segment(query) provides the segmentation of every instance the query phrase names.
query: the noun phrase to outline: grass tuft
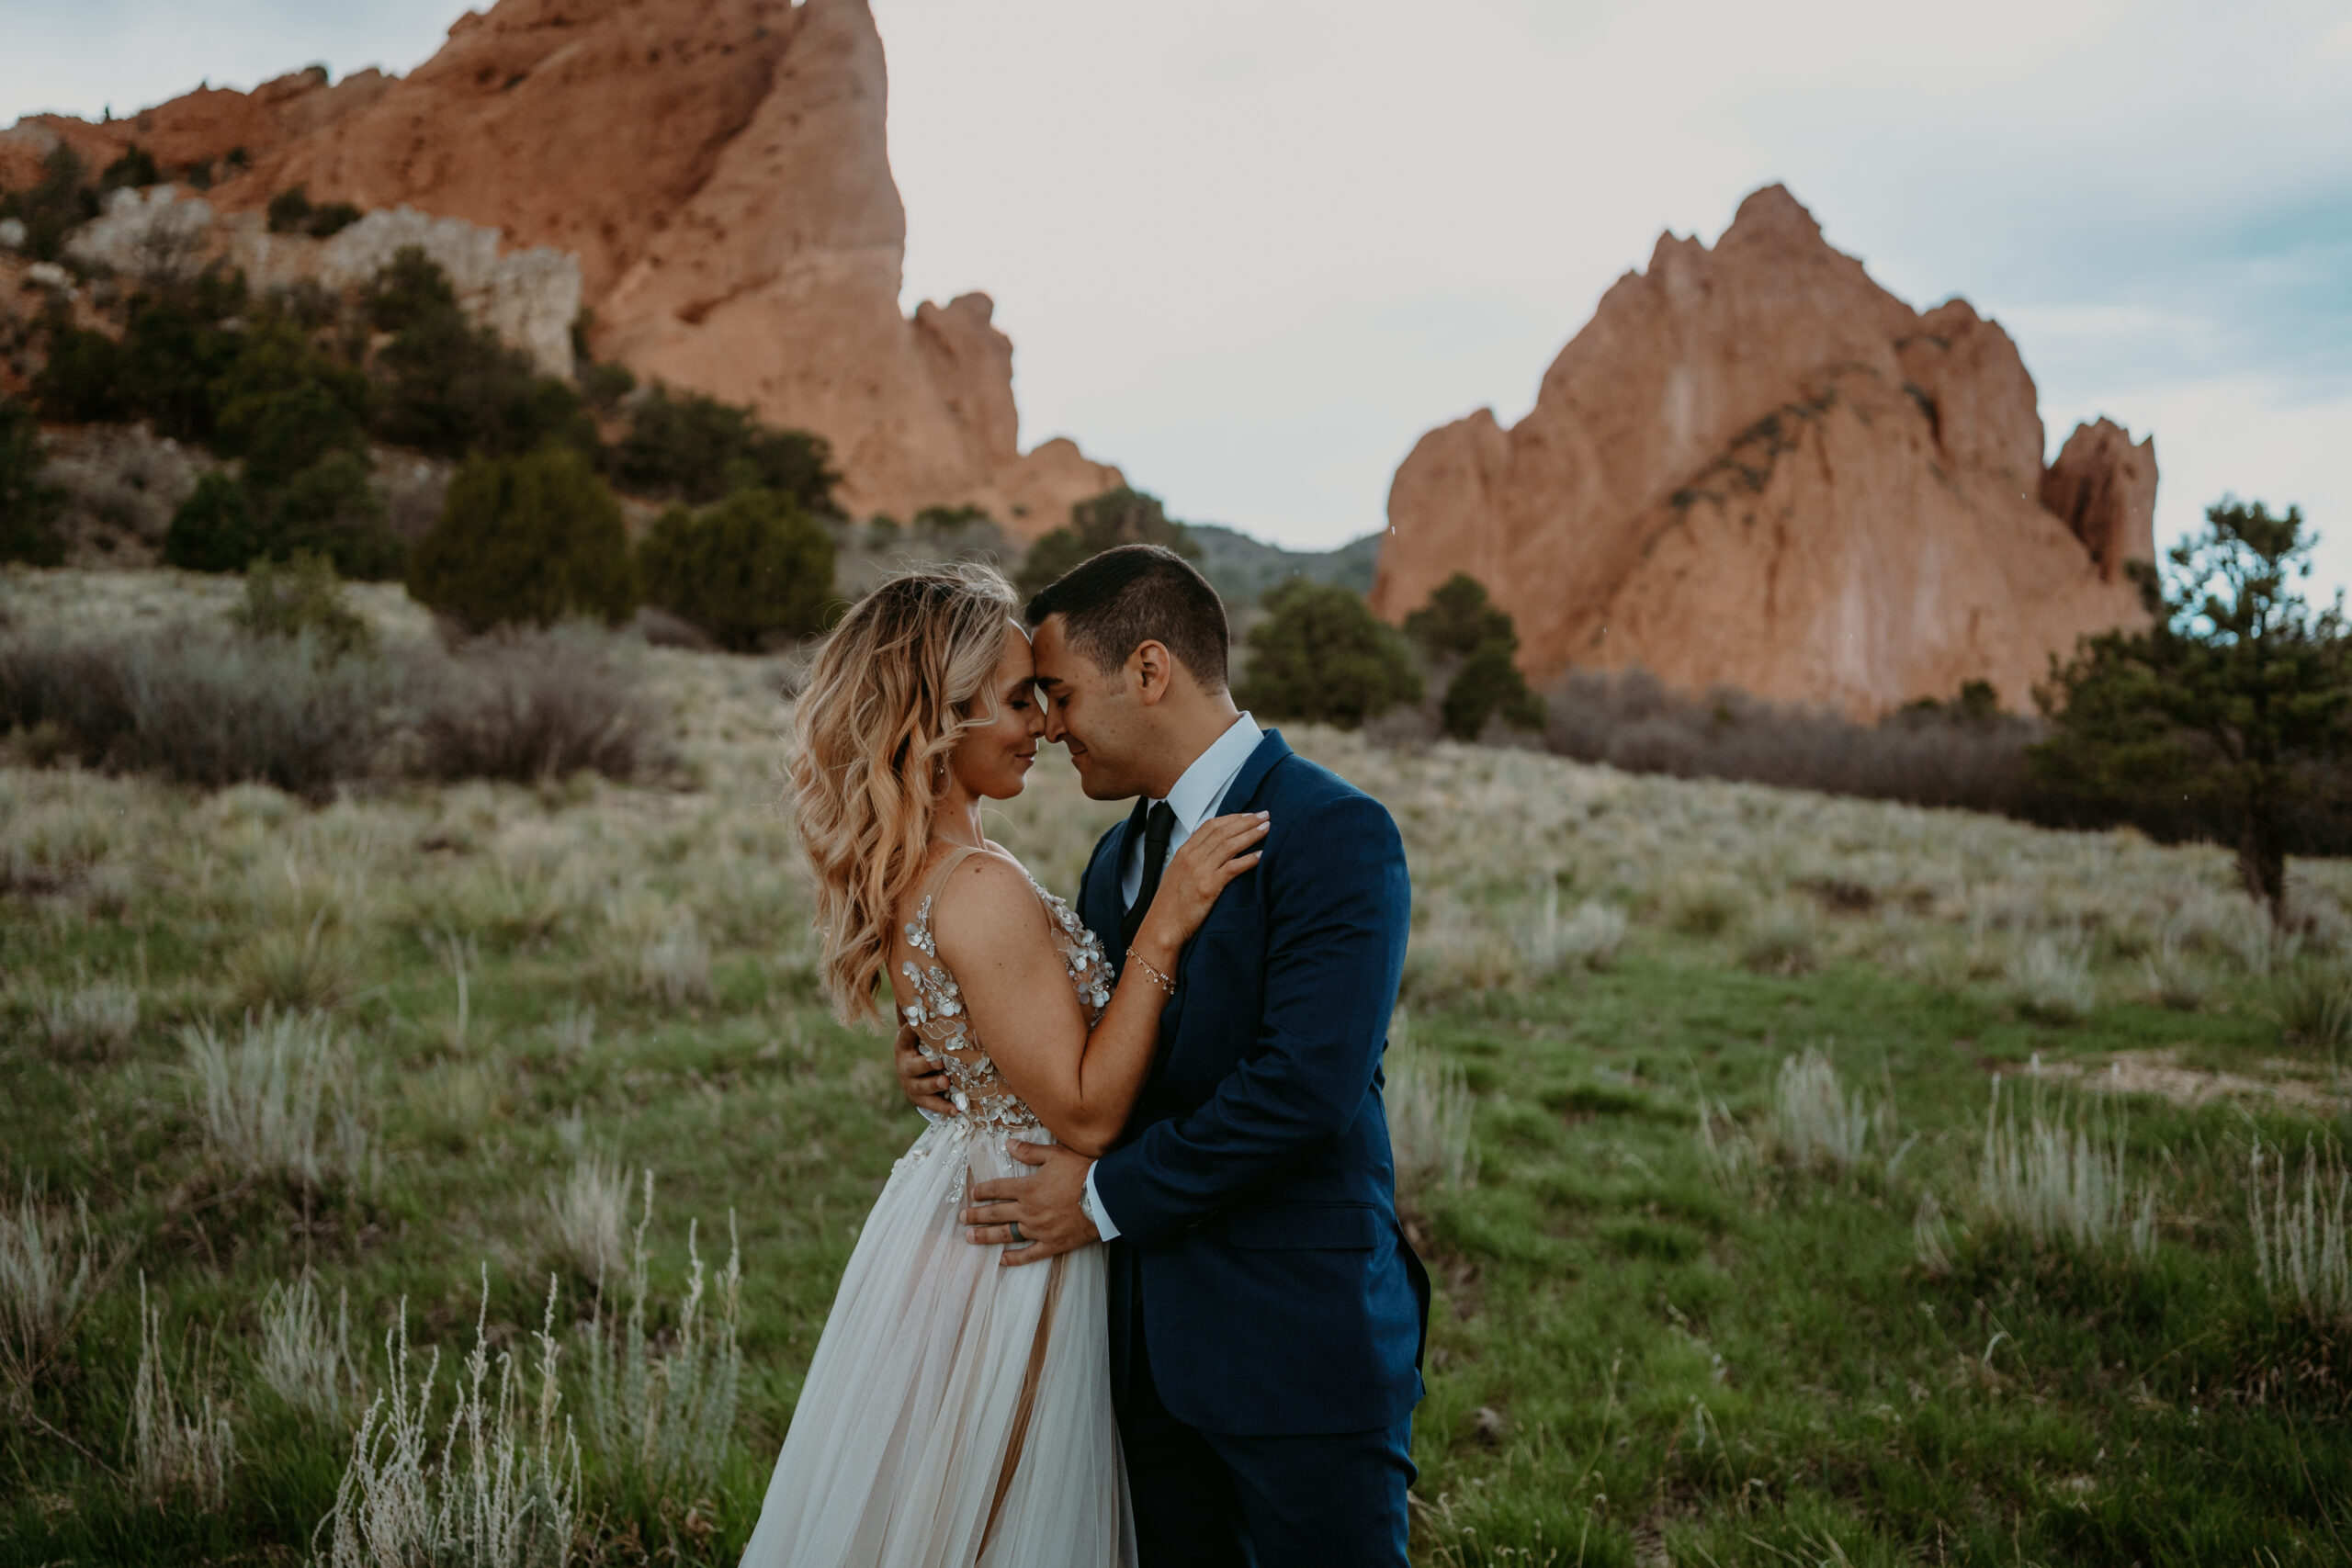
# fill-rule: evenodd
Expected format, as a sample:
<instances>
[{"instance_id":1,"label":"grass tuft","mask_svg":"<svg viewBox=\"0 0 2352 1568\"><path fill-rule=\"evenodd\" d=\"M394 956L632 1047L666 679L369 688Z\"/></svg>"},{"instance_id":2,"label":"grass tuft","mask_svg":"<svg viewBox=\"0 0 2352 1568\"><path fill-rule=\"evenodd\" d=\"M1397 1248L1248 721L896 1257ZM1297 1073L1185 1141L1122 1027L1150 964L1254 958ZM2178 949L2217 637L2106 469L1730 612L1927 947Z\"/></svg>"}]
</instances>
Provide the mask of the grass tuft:
<instances>
[{"instance_id":1,"label":"grass tuft","mask_svg":"<svg viewBox=\"0 0 2352 1568\"><path fill-rule=\"evenodd\" d=\"M367 1397L364 1373L349 1348L347 1292L338 1291L336 1314L330 1326L314 1279L306 1272L291 1288L273 1282L260 1308L262 1341L257 1368L264 1382L291 1407L336 1425L343 1425L363 1406Z\"/></svg>"},{"instance_id":2,"label":"grass tuft","mask_svg":"<svg viewBox=\"0 0 2352 1568\"><path fill-rule=\"evenodd\" d=\"M2249 1216L2262 1287L2270 1299L2324 1322L2352 1325L2352 1248L2347 1248L2346 1203L2352 1190L2352 1172L2332 1150L2324 1156L2308 1142L2299 1187L2290 1184L2289 1161L2281 1150L2274 1157L2266 1181L2264 1145L2257 1139L2251 1155Z\"/></svg>"},{"instance_id":3,"label":"grass tuft","mask_svg":"<svg viewBox=\"0 0 2352 1568\"><path fill-rule=\"evenodd\" d=\"M364 1186L370 1170L370 1135L359 1114L356 1058L324 1015L264 1012L258 1020L248 1014L236 1039L225 1042L210 1024L189 1025L182 1032L189 1079L196 1094L209 1153L233 1171L247 1178L279 1178L315 1190L335 1180Z\"/></svg>"},{"instance_id":4,"label":"grass tuft","mask_svg":"<svg viewBox=\"0 0 2352 1568\"><path fill-rule=\"evenodd\" d=\"M184 1495L201 1511L218 1511L224 1504L236 1450L233 1428L225 1411L216 1411L210 1392L201 1394L194 1409L185 1409L173 1389L162 1349L161 1307L151 1304L143 1274L140 1281L141 1350L135 1378L128 1457L132 1489L141 1500L158 1507L168 1506Z\"/></svg>"},{"instance_id":5,"label":"grass tuft","mask_svg":"<svg viewBox=\"0 0 2352 1568\"><path fill-rule=\"evenodd\" d=\"M1775 1155L1789 1165L1849 1176L1866 1161L1873 1137L1883 1145L1893 1132L1893 1110L1888 1104L1873 1104L1860 1089L1844 1090L1833 1065L1819 1050L1809 1047L1801 1056L1785 1056L1775 1082L1769 1130L1769 1144Z\"/></svg>"},{"instance_id":6,"label":"grass tuft","mask_svg":"<svg viewBox=\"0 0 2352 1568\"><path fill-rule=\"evenodd\" d=\"M14 1395L28 1395L68 1341L93 1292L96 1256L89 1235L86 1203L78 1203L72 1222L60 1211L40 1204L28 1186L13 1213L0 1208L0 1367Z\"/></svg>"},{"instance_id":7,"label":"grass tuft","mask_svg":"<svg viewBox=\"0 0 2352 1568\"><path fill-rule=\"evenodd\" d=\"M1996 1076L1986 1117L1975 1191L1978 1217L1989 1224L2012 1229L2043 1247L2068 1244L2090 1251L2123 1244L2142 1262L2152 1257L2157 1235L2154 1188L2143 1188L2135 1201L2127 1175L2124 1129L2119 1124L2109 1132L2100 1112L2050 1111L2037 1095L2020 1128L2012 1090L2005 1115L2001 1078Z\"/></svg>"},{"instance_id":8,"label":"grass tuft","mask_svg":"<svg viewBox=\"0 0 2352 1568\"><path fill-rule=\"evenodd\" d=\"M629 1185L628 1174L616 1164L594 1155L581 1157L560 1183L550 1182L548 1191L553 1247L584 1280L602 1280L609 1265L620 1258Z\"/></svg>"},{"instance_id":9,"label":"grass tuft","mask_svg":"<svg viewBox=\"0 0 2352 1568\"><path fill-rule=\"evenodd\" d=\"M1461 1190L1476 1186L1479 1163L1473 1125L1476 1100L1460 1066L1433 1060L1412 1041L1408 1012L1400 1007L1393 1018L1385 1065L1385 1096L1398 1188L1410 1199L1436 1190Z\"/></svg>"}]
</instances>

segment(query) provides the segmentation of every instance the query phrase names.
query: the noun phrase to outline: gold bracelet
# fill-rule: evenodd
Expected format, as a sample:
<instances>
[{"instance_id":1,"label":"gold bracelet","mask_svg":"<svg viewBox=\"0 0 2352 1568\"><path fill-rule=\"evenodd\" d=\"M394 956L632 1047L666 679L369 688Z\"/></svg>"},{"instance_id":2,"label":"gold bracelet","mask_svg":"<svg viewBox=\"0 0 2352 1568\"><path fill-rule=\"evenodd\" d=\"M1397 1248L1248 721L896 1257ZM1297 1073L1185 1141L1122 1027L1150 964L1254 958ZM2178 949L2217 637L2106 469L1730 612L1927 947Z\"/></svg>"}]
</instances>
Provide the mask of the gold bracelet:
<instances>
[{"instance_id":1,"label":"gold bracelet","mask_svg":"<svg viewBox=\"0 0 2352 1568\"><path fill-rule=\"evenodd\" d=\"M1131 945L1127 953L1128 959L1141 968L1148 977L1159 986L1172 998L1176 992L1176 985L1173 979L1148 961Z\"/></svg>"}]
</instances>

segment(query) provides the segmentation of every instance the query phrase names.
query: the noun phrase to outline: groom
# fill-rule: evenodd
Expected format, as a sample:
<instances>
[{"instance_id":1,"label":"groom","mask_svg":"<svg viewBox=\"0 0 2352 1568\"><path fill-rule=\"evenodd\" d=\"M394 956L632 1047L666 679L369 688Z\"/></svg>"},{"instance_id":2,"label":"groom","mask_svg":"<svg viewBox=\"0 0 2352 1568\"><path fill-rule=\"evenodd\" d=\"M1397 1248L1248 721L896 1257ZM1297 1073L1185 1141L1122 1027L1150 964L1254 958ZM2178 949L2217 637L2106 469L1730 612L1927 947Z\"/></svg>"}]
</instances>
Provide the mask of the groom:
<instances>
[{"instance_id":1,"label":"groom","mask_svg":"<svg viewBox=\"0 0 2352 1568\"><path fill-rule=\"evenodd\" d=\"M1035 596L1026 608L1050 739L1066 745L1090 798L1137 798L1132 817L1096 845L1078 910L1120 965L1172 851L1208 817L1255 809L1272 814L1261 862L1227 887L1179 961L1151 1075L1117 1146L1097 1162L1057 1145L1012 1145L1035 1175L975 1184L965 1217L974 1242L1002 1247L1016 1267L1107 1239L1114 1384L1144 1566L1406 1562L1411 1427L1429 1296L1426 1275L1398 1227L1380 1065L1406 948L1410 891L1399 835L1385 807L1238 713L1227 688L1227 623L1215 590L1182 558L1154 546L1125 546L1094 557ZM920 1054L900 1051L898 1071L918 1105L941 1087Z\"/></svg>"}]
</instances>

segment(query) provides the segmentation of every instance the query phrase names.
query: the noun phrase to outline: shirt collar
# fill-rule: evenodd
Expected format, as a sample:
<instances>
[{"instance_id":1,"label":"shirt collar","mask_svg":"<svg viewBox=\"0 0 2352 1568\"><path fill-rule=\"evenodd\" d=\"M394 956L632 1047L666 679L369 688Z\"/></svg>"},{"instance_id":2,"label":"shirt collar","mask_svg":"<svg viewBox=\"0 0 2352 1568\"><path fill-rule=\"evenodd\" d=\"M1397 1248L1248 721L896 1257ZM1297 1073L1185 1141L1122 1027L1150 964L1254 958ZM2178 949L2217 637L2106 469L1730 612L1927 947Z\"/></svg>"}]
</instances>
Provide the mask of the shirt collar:
<instances>
[{"instance_id":1,"label":"shirt collar","mask_svg":"<svg viewBox=\"0 0 2352 1568\"><path fill-rule=\"evenodd\" d=\"M1262 731L1250 714L1245 712L1189 766L1171 789L1166 802L1188 836L1216 807L1262 738Z\"/></svg>"}]
</instances>

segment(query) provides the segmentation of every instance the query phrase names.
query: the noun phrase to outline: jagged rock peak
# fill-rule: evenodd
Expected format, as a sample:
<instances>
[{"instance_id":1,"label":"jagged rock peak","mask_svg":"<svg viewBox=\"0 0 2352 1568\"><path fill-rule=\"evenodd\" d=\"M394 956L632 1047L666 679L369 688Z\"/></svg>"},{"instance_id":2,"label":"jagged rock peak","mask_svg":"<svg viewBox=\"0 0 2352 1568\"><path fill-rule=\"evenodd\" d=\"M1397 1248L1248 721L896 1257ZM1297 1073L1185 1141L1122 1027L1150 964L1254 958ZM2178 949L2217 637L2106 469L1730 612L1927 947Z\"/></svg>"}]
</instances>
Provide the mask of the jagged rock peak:
<instances>
[{"instance_id":1,"label":"jagged rock peak","mask_svg":"<svg viewBox=\"0 0 2352 1568\"><path fill-rule=\"evenodd\" d=\"M1829 246L1812 213L1777 184L1749 194L1715 245L1662 235L1645 271L1622 276L1545 373L1534 410L1507 431L1485 411L1425 434L1396 473L1373 604L1397 619L1456 569L1471 570L1517 619L1530 672L1546 679L1570 665L1641 666L1690 689L1729 683L1773 699L1833 705L1862 717L1983 678L2021 707L2053 651L2141 614L2120 564L2153 555L2153 448L2078 432L2046 481L2035 384L2007 333L1957 298L1922 314L1878 286L1858 260Z\"/></svg>"}]
</instances>

